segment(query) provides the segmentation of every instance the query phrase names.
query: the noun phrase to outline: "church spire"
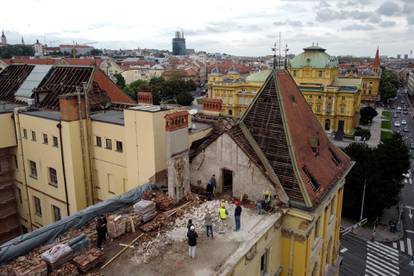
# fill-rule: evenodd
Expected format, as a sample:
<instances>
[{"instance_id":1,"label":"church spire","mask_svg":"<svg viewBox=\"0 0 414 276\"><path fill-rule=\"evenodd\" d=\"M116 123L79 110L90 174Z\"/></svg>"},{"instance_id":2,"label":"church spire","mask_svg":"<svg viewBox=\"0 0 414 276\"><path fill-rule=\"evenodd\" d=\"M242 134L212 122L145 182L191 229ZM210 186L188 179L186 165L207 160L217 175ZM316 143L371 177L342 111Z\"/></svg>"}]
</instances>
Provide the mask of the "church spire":
<instances>
[{"instance_id":1,"label":"church spire","mask_svg":"<svg viewBox=\"0 0 414 276\"><path fill-rule=\"evenodd\" d=\"M5 34L4 35L4 30L2 30L1 41L0 45L1 44L2 45L6 45L7 44L7 40Z\"/></svg>"},{"instance_id":2,"label":"church spire","mask_svg":"<svg viewBox=\"0 0 414 276\"><path fill-rule=\"evenodd\" d=\"M378 45L376 52L376 53L372 66L374 68L379 68L380 66L379 48L379 47Z\"/></svg>"}]
</instances>

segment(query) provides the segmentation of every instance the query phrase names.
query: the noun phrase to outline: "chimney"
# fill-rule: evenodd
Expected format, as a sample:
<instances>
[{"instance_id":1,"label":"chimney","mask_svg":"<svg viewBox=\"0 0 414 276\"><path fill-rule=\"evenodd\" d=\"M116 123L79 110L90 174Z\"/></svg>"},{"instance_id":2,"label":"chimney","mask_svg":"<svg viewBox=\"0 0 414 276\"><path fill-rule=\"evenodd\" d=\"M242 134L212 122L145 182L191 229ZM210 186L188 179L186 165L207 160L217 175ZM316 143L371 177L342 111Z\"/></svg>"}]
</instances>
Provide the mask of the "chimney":
<instances>
[{"instance_id":1,"label":"chimney","mask_svg":"<svg viewBox=\"0 0 414 276\"><path fill-rule=\"evenodd\" d=\"M59 105L61 120L64 121L70 122L72 121L76 121L80 119L79 109L79 105L81 109L81 118L84 119L86 118L86 114L85 101L84 95L82 92L80 95L80 101L79 99L79 95L76 93L69 93L71 94L66 94L59 96Z\"/></svg>"},{"instance_id":2,"label":"chimney","mask_svg":"<svg viewBox=\"0 0 414 276\"><path fill-rule=\"evenodd\" d=\"M151 105L153 105L153 96L151 92L147 92L141 91L142 92L138 92L137 95L138 104Z\"/></svg>"},{"instance_id":3,"label":"chimney","mask_svg":"<svg viewBox=\"0 0 414 276\"><path fill-rule=\"evenodd\" d=\"M216 99L207 98L203 99L203 111L205 114L218 115L220 114L222 107L222 100L220 99Z\"/></svg>"},{"instance_id":4,"label":"chimney","mask_svg":"<svg viewBox=\"0 0 414 276\"><path fill-rule=\"evenodd\" d=\"M189 147L189 136L188 131L189 113L186 111L179 111L165 115L166 145L166 149L168 180L168 194L177 202L183 198L190 190Z\"/></svg>"}]
</instances>

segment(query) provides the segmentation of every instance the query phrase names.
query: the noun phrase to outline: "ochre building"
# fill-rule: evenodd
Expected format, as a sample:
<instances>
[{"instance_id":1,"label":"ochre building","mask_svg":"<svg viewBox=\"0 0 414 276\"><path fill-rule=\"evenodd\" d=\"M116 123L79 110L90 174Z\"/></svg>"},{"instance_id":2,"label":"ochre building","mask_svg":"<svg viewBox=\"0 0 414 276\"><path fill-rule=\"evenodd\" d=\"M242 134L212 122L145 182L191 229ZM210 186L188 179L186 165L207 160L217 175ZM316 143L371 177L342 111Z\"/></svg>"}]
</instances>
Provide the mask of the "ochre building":
<instances>
[{"instance_id":1,"label":"ochre building","mask_svg":"<svg viewBox=\"0 0 414 276\"><path fill-rule=\"evenodd\" d=\"M329 55L325 52L327 50L317 46L311 46L303 49L305 51L291 60L289 66L289 70L294 79L325 131L335 133L337 139L341 139L345 135L352 135L355 129L359 124L359 113L361 100L362 80L359 78L352 79L348 78L339 78L339 68L337 58Z\"/></svg>"}]
</instances>

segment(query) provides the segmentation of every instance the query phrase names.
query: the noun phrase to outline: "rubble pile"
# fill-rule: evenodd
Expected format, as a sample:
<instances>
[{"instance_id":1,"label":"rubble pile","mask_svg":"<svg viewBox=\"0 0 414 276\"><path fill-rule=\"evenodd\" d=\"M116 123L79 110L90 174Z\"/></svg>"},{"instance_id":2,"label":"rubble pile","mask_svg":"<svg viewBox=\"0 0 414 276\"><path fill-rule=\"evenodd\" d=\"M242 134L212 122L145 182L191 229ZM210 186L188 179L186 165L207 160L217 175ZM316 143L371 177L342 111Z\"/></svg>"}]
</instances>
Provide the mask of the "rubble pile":
<instances>
[{"instance_id":1,"label":"rubble pile","mask_svg":"<svg viewBox=\"0 0 414 276\"><path fill-rule=\"evenodd\" d=\"M139 227L143 232L148 232L159 229L166 224L167 220L167 216L165 214L161 213L162 214L157 215L154 219L147 223Z\"/></svg>"},{"instance_id":2,"label":"rubble pile","mask_svg":"<svg viewBox=\"0 0 414 276\"><path fill-rule=\"evenodd\" d=\"M11 269L14 273L10 275L21 276L46 276L48 272L47 266L46 262L40 259L40 257L28 258L25 256L21 256L11 265Z\"/></svg>"},{"instance_id":3,"label":"rubble pile","mask_svg":"<svg viewBox=\"0 0 414 276\"><path fill-rule=\"evenodd\" d=\"M84 254L80 255L76 257L72 260L73 264L82 272L85 273L90 270L96 267L100 264L104 262L105 258L104 253L98 249L92 248Z\"/></svg>"},{"instance_id":4,"label":"rubble pile","mask_svg":"<svg viewBox=\"0 0 414 276\"><path fill-rule=\"evenodd\" d=\"M166 194L160 191L156 190L156 191L149 192L145 192L143 196L143 199L148 200L152 200L156 205L156 209L160 211L166 211L172 209L174 206L174 200Z\"/></svg>"},{"instance_id":5,"label":"rubble pile","mask_svg":"<svg viewBox=\"0 0 414 276\"><path fill-rule=\"evenodd\" d=\"M49 276L63 276L61 275L70 276L75 276L79 275L79 272L76 266L70 263L66 263L59 269L52 272Z\"/></svg>"}]
</instances>

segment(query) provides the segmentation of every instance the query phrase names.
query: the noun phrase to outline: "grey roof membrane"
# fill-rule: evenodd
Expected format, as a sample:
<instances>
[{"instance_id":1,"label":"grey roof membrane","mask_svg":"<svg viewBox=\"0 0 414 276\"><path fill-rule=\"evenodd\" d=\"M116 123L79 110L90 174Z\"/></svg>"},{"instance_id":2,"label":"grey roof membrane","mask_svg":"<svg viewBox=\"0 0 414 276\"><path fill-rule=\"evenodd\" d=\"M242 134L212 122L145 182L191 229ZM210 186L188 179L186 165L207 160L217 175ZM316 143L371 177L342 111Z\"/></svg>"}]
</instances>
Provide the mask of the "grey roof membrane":
<instances>
[{"instance_id":1,"label":"grey roof membrane","mask_svg":"<svg viewBox=\"0 0 414 276\"><path fill-rule=\"evenodd\" d=\"M19 88L15 94L15 96L16 100L20 100L24 101L27 99L31 98L31 97L33 93L33 89L37 87L52 67L52 65L35 65L35 67L31 72L26 79Z\"/></svg>"}]
</instances>

